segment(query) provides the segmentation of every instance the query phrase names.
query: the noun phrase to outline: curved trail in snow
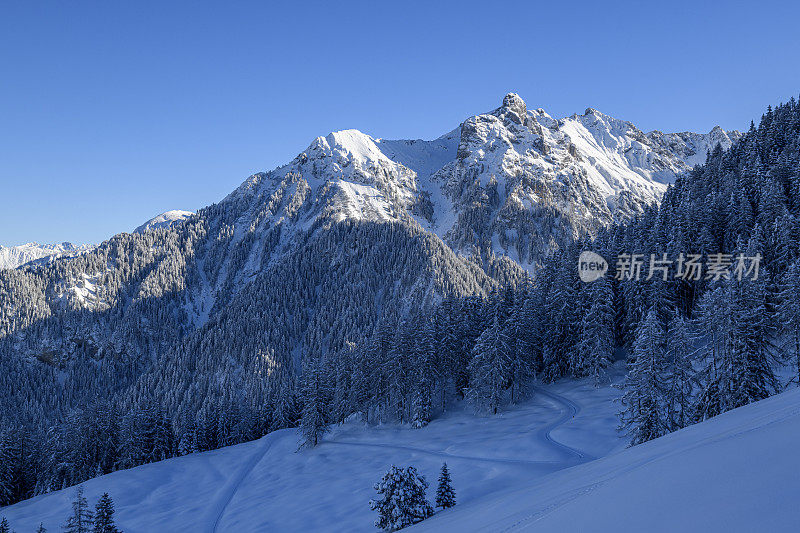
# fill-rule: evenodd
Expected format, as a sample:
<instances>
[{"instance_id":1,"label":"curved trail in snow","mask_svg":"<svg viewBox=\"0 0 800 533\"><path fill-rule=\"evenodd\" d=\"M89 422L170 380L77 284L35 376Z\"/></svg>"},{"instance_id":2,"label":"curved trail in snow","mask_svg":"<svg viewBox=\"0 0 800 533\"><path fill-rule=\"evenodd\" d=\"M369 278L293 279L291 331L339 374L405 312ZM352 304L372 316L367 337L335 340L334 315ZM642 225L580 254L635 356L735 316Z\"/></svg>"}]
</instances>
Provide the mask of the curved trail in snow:
<instances>
[{"instance_id":1,"label":"curved trail in snow","mask_svg":"<svg viewBox=\"0 0 800 533\"><path fill-rule=\"evenodd\" d=\"M444 458L506 464L515 464L531 466L542 465L553 465L562 464L566 462L562 460L533 460L485 457L462 455L404 445L347 441L325 441L320 444L326 444L393 449L433 455ZM553 392L537 389L537 392L554 402L563 406L563 411L560 417L539 429L538 433L543 443L572 455L581 462L594 459L594 457L587 453L562 443L552 437L551 432L572 419L580 412L580 407L571 400Z\"/></svg>"},{"instance_id":2,"label":"curved trail in snow","mask_svg":"<svg viewBox=\"0 0 800 533\"><path fill-rule=\"evenodd\" d=\"M210 533L216 533L220 522L228 505L229 505L237 491L247 477L264 457L271 446L274 438L263 437L260 449L253 453L250 459L238 472L231 482L227 483L215 506L214 514L214 518L210 528Z\"/></svg>"},{"instance_id":3,"label":"curved trail in snow","mask_svg":"<svg viewBox=\"0 0 800 533\"><path fill-rule=\"evenodd\" d=\"M565 397L555 393L541 389L536 389L537 392L554 401L561 404L566 408L562 416L557 420L541 429L540 433L547 442L556 447L574 455L578 458L584 460L593 460L595 457L582 451L562 443L556 440L552 437L552 431L575 417L580 412L580 408L577 404Z\"/></svg>"},{"instance_id":4,"label":"curved trail in snow","mask_svg":"<svg viewBox=\"0 0 800 533\"><path fill-rule=\"evenodd\" d=\"M444 458L507 464L532 465L550 465L563 463L563 461L539 461L533 460L497 458L473 456L461 455L410 446L376 443L370 443L346 441L325 441L320 444L327 444L351 446L368 447L387 449L393 449L407 451L432 455Z\"/></svg>"}]
</instances>

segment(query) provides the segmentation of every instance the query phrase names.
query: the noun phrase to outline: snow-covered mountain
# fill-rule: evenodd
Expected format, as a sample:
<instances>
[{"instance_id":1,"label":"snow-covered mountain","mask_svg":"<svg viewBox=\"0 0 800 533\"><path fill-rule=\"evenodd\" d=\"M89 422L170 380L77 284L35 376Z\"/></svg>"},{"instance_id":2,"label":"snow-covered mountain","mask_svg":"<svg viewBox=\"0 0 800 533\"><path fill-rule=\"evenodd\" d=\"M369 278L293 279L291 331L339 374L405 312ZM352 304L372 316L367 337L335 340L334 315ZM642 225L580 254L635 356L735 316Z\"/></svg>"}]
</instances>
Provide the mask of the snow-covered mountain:
<instances>
[{"instance_id":1,"label":"snow-covered mountain","mask_svg":"<svg viewBox=\"0 0 800 533\"><path fill-rule=\"evenodd\" d=\"M75 245L68 242L64 242L60 244L40 244L32 242L21 245L7 247L0 245L0 269L12 269L32 261L48 262L59 257L72 256L89 251L95 247L92 245Z\"/></svg>"},{"instance_id":2,"label":"snow-covered mountain","mask_svg":"<svg viewBox=\"0 0 800 533\"><path fill-rule=\"evenodd\" d=\"M338 131L317 139L291 163L272 172L251 177L234 195L257 188L260 194L293 194L293 201L305 204L298 224L305 229L321 216L336 220L413 221L436 234L456 252L486 258L491 255L508 256L523 267L536 262L540 256L572 238L592 232L614 220L632 216L660 198L669 183L704 159L708 151L719 143L726 150L741 134L715 127L709 134L642 132L632 124L587 108L585 114L555 120L542 109L531 111L516 93L505 96L502 106L492 112L471 117L454 130L433 141L377 139L355 130Z\"/></svg>"},{"instance_id":3,"label":"snow-covered mountain","mask_svg":"<svg viewBox=\"0 0 800 533\"><path fill-rule=\"evenodd\" d=\"M12 269L27 263L35 261L39 265L47 263L59 257L70 257L90 251L96 247L90 244L77 245L67 242L56 244L41 244L32 242L21 245L8 247L0 245L0 269ZM185 220L194 214L188 211L172 210L156 216L135 229L133 233L140 233L153 229L170 227Z\"/></svg>"},{"instance_id":4,"label":"snow-covered mountain","mask_svg":"<svg viewBox=\"0 0 800 533\"><path fill-rule=\"evenodd\" d=\"M134 233L142 233L153 229L166 228L171 227L181 222L195 214L192 212L180 210L170 210L154 217L138 227L134 231Z\"/></svg>"}]
</instances>

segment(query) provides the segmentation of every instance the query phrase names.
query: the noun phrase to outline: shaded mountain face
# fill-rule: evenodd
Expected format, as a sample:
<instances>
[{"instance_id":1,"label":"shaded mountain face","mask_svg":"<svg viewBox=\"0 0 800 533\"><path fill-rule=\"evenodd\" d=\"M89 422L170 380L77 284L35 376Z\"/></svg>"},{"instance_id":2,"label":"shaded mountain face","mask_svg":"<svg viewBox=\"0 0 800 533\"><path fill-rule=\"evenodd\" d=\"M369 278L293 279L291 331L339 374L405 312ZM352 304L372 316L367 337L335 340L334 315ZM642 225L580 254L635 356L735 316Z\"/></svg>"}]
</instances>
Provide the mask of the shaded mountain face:
<instances>
[{"instance_id":1,"label":"shaded mountain face","mask_svg":"<svg viewBox=\"0 0 800 533\"><path fill-rule=\"evenodd\" d=\"M122 234L77 257L61 258L41 267L0 271L0 376L15 383L4 390L35 391L32 398L18 394L0 397L2 411L19 412L20 401L39 406L23 412L38 423L85 400L114 395L152 399L178 416L202 411L234 392L242 398L265 405L276 390L293 381L302 359L338 352L363 341L380 321L416 314L445 297L485 294L501 283L516 283L549 251L658 200L669 183L695 163L716 141L726 147L738 136L716 129L707 135L643 133L629 123L593 111L556 121L541 110L529 111L520 97L509 93L497 110L467 119L458 128L433 141L376 139L352 129L317 138L288 165L252 176L221 202L194 214L158 217L132 234Z\"/></svg>"}]
</instances>

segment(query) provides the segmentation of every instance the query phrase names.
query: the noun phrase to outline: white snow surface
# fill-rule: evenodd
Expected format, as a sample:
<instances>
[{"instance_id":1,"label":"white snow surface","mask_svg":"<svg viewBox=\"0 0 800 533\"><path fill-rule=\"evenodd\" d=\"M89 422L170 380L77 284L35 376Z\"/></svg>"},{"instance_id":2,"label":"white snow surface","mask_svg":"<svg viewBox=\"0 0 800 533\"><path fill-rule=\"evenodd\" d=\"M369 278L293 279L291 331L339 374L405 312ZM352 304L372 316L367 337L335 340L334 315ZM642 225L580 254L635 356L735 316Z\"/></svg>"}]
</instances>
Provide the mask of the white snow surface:
<instances>
[{"instance_id":1,"label":"white snow surface","mask_svg":"<svg viewBox=\"0 0 800 533\"><path fill-rule=\"evenodd\" d=\"M187 219L195 214L193 212L180 210L169 210L154 217L138 227L134 231L134 233L142 233L150 230L162 228L168 228Z\"/></svg>"},{"instance_id":2,"label":"white snow surface","mask_svg":"<svg viewBox=\"0 0 800 533\"><path fill-rule=\"evenodd\" d=\"M94 249L95 245L76 245L68 242L64 242L59 244L41 244L32 242L16 246L7 247L0 245L0 269L12 269L22 265L33 261L48 262L60 257L77 255Z\"/></svg>"},{"instance_id":3,"label":"white snow surface","mask_svg":"<svg viewBox=\"0 0 800 533\"><path fill-rule=\"evenodd\" d=\"M415 465L430 483L429 496L432 500L439 468L445 460L451 472L459 504L409 529L413 531L546 531L562 532L595 531L703 531L708 532L795 531L800 519L800 509L793 503L800 491L800 456L795 448L800 435L800 390L795 389L639 446L625 449L625 438L616 431L619 390L608 386L596 388L588 381L565 381L541 387L532 399L493 417L480 418L459 409L418 430L390 425L368 428L354 421L335 428L316 449L299 450L296 430L281 430L254 442L151 464L93 479L83 484L92 503L106 490L114 497L120 528L129 533L160 531L246 532L269 531L373 532L375 515L366 502L375 495L372 486L391 465ZM54 532L66 520L74 488L40 496L0 510L16 531L34 531L40 522ZM623 369L615 367L616 382Z\"/></svg>"},{"instance_id":4,"label":"white snow surface","mask_svg":"<svg viewBox=\"0 0 800 533\"><path fill-rule=\"evenodd\" d=\"M460 406L420 430L393 424L371 427L353 421L334 428L317 448L298 450L299 437L296 430L279 430L257 441L159 462L95 478L83 484L91 505L107 490L114 500L119 528L128 533L179 531L228 532L374 532L375 515L367 502L376 495L372 487L392 464L416 466L429 482L428 496L433 500L437 475L443 461L448 463L460 505L466 508L499 491L519 486L625 446L616 429L615 405L611 402L620 392L610 387L595 388L589 381L566 381L545 387L531 399L494 417L475 417L466 406ZM34 531L41 521L49 531L58 531L68 515L74 487L24 501L0 510L16 531Z\"/></svg>"},{"instance_id":5,"label":"white snow surface","mask_svg":"<svg viewBox=\"0 0 800 533\"><path fill-rule=\"evenodd\" d=\"M409 531L483 531L582 532L588 531L651 532L699 531L706 532L782 532L797 531L800 515L796 500L800 490L800 456L797 452L797 441L800 436L800 389L793 389L765 400L725 413L715 418L604 458L531 481L526 485L495 494L469 506L456 507L433 517Z\"/></svg>"}]
</instances>

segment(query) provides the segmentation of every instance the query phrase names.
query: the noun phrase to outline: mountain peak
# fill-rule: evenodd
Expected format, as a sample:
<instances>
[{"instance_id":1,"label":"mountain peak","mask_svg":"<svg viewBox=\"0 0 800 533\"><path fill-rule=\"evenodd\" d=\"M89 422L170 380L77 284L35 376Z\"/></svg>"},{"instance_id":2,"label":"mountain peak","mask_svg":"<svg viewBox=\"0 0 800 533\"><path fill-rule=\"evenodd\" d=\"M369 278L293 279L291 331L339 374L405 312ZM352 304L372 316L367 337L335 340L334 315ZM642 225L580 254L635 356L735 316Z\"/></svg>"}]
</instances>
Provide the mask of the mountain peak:
<instances>
[{"instance_id":1,"label":"mountain peak","mask_svg":"<svg viewBox=\"0 0 800 533\"><path fill-rule=\"evenodd\" d=\"M524 123L527 113L527 106L523 99L517 93L508 93L503 99L502 107L499 112L519 124Z\"/></svg>"},{"instance_id":2,"label":"mountain peak","mask_svg":"<svg viewBox=\"0 0 800 533\"><path fill-rule=\"evenodd\" d=\"M150 230L171 227L191 217L194 213L189 211L177 210L169 210L154 217L138 227L134 231L134 233L143 233Z\"/></svg>"}]
</instances>

